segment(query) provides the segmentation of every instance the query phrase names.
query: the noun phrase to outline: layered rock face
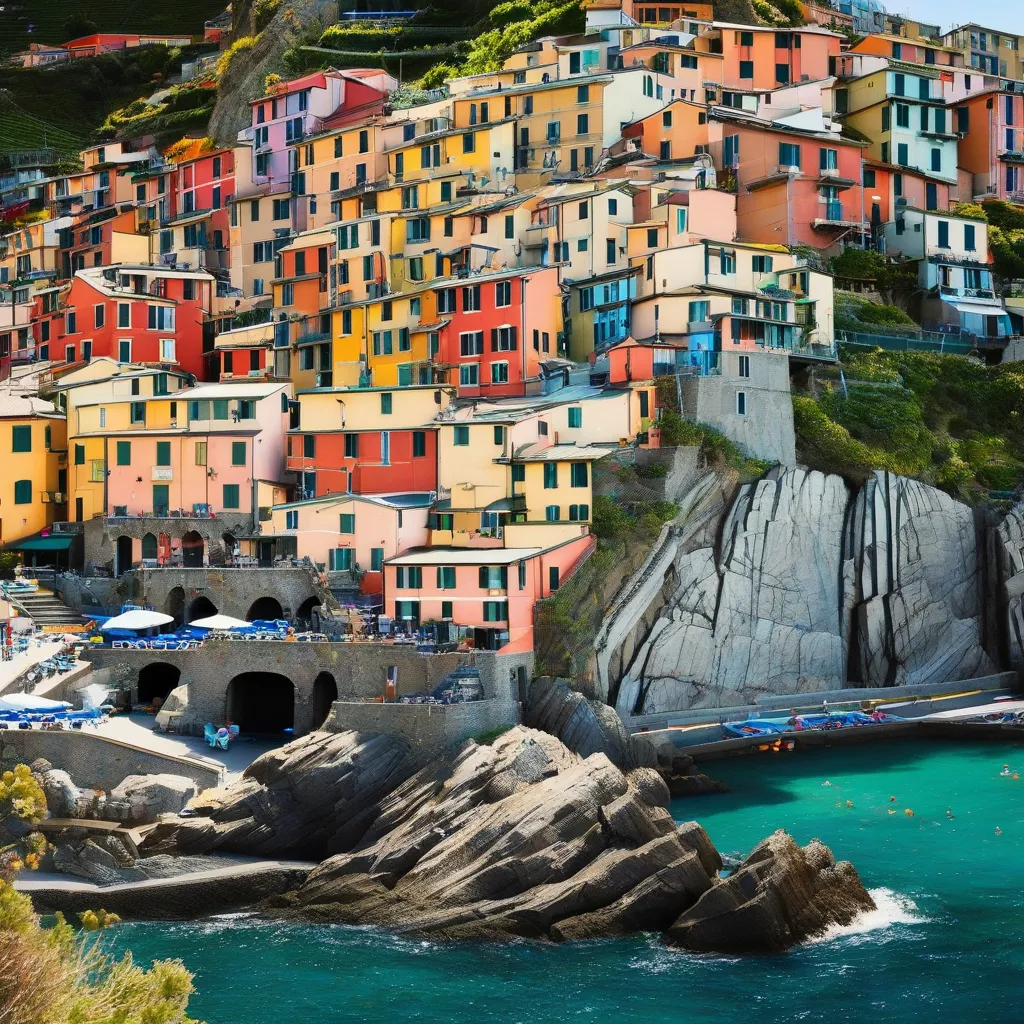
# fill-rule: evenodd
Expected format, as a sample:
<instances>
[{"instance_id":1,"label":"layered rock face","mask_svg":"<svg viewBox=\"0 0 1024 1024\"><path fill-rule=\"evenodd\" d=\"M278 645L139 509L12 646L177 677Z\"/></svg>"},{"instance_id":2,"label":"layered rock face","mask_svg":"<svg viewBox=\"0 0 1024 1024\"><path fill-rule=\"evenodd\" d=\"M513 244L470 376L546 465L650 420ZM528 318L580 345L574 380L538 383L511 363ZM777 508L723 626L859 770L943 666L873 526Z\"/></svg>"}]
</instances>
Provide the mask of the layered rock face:
<instances>
[{"instance_id":1,"label":"layered rock face","mask_svg":"<svg viewBox=\"0 0 1024 1024\"><path fill-rule=\"evenodd\" d=\"M379 789L373 806L349 798L340 756L332 758L329 771L339 780L324 786L324 738L314 735L296 741L275 755L273 772L264 764L254 774L209 802L210 819L166 821L147 839L146 848L194 850L198 840L209 849L266 852L266 835L252 824L252 809L280 799L273 790L309 795L315 787L321 799L304 805L304 829L291 832L290 847L279 830L274 839L276 851L293 855L303 848L307 831L344 850L323 861L296 891L269 904L281 914L319 922L383 925L400 932L437 937L500 939L512 936L571 939L670 929L730 881L717 878L722 859L697 823L676 824L667 810L668 790L658 773L642 766L621 771L600 751L584 759L549 734L518 726L486 747L470 741L399 782L397 769L375 775L391 780ZM823 882L796 884L771 862L757 870L757 898L763 907L763 949L773 949L779 935L794 943L814 929L842 921L849 907L872 908L854 872L835 875L835 897L818 899ZM383 738L338 733L329 738L353 753L347 760L359 763ZM699 949L711 940L695 928L691 944L683 927L673 941ZM814 897L816 911L793 904ZM733 936L722 940L722 949L740 940ZM727 905L738 905L738 897L724 897ZM381 767L389 758L372 758Z\"/></svg>"},{"instance_id":2,"label":"layered rock face","mask_svg":"<svg viewBox=\"0 0 1024 1024\"><path fill-rule=\"evenodd\" d=\"M833 925L847 925L866 909L875 906L850 862L836 862L830 850L816 839L802 848L781 829L760 843L732 875L708 891L671 926L668 940L693 950L714 952L757 953L782 951L802 939L820 933Z\"/></svg>"},{"instance_id":3,"label":"layered rock face","mask_svg":"<svg viewBox=\"0 0 1024 1024\"><path fill-rule=\"evenodd\" d=\"M971 510L933 488L905 478L877 472L852 500L842 478L805 470L774 471L757 484L742 487L723 525L720 543L685 554L675 563L679 585L621 684L616 705L623 716L697 708L745 705L766 694L805 693L846 687L914 684L968 678L994 670L982 644L979 554Z\"/></svg>"},{"instance_id":4,"label":"layered rock face","mask_svg":"<svg viewBox=\"0 0 1024 1024\"><path fill-rule=\"evenodd\" d=\"M240 782L223 790L207 790L193 806L199 817L160 824L147 838L144 847L149 854L162 852L199 854L217 850L273 857L285 853L295 857L318 859L330 853L351 848L376 817L379 801L412 775L416 767L404 739L380 734L317 732L261 756L246 769Z\"/></svg>"},{"instance_id":5,"label":"layered rock face","mask_svg":"<svg viewBox=\"0 0 1024 1024\"><path fill-rule=\"evenodd\" d=\"M1024 503L1018 503L1011 508L996 530L995 543L995 558L1001 590L998 596L1011 666L1019 672L1024 670L1024 576Z\"/></svg>"}]
</instances>

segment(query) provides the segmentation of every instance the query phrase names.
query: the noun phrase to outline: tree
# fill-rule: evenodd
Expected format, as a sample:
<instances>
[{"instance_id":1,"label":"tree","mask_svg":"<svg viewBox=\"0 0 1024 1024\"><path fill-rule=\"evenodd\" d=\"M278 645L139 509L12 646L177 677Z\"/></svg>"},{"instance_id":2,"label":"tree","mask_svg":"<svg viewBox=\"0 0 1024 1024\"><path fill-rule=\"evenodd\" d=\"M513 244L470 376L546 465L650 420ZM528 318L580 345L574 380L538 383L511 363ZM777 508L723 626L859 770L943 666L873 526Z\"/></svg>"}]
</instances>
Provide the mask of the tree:
<instances>
[{"instance_id":1,"label":"tree","mask_svg":"<svg viewBox=\"0 0 1024 1024\"><path fill-rule=\"evenodd\" d=\"M67 41L96 33L98 29L97 25L82 13L78 12L69 15L63 23L64 41Z\"/></svg>"}]
</instances>

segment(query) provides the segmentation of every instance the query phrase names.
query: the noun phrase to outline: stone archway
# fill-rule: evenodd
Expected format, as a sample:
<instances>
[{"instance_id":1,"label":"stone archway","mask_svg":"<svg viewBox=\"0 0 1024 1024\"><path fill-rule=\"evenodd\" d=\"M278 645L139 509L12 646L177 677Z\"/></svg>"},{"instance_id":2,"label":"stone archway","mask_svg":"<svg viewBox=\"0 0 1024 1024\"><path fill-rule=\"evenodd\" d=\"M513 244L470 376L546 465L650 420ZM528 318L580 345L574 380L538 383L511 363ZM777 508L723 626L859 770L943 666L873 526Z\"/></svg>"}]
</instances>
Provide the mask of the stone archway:
<instances>
[{"instance_id":1,"label":"stone archway","mask_svg":"<svg viewBox=\"0 0 1024 1024\"><path fill-rule=\"evenodd\" d=\"M292 682L283 675L270 672L247 672L234 677L228 685L226 698L225 721L238 725L242 735L270 735L290 739L294 726L295 702L295 688Z\"/></svg>"},{"instance_id":2,"label":"stone archway","mask_svg":"<svg viewBox=\"0 0 1024 1024\"><path fill-rule=\"evenodd\" d=\"M218 609L209 598L204 595L198 595L188 606L186 621L191 622L197 619L201 619L218 613Z\"/></svg>"},{"instance_id":3,"label":"stone archway","mask_svg":"<svg viewBox=\"0 0 1024 1024\"><path fill-rule=\"evenodd\" d=\"M195 531L187 531L182 538L182 565L186 568L202 568L204 564L205 543L201 535Z\"/></svg>"},{"instance_id":4,"label":"stone archway","mask_svg":"<svg viewBox=\"0 0 1024 1024\"><path fill-rule=\"evenodd\" d=\"M176 627L180 627L185 622L185 594L184 589L180 586L175 586L168 593L165 604L165 613L172 616Z\"/></svg>"},{"instance_id":5,"label":"stone archway","mask_svg":"<svg viewBox=\"0 0 1024 1024\"><path fill-rule=\"evenodd\" d=\"M338 688L334 678L329 672L321 672L315 679L313 689L313 708L311 729L316 730L322 728L330 712L332 703L338 699Z\"/></svg>"},{"instance_id":6,"label":"stone archway","mask_svg":"<svg viewBox=\"0 0 1024 1024\"><path fill-rule=\"evenodd\" d=\"M298 625L304 628L315 629L319 628L319 615L322 604L320 598L314 595L307 598L297 609L295 615L295 620Z\"/></svg>"},{"instance_id":7,"label":"stone archway","mask_svg":"<svg viewBox=\"0 0 1024 1024\"><path fill-rule=\"evenodd\" d=\"M258 619L263 620L285 619L284 611L279 601L271 596L264 595L254 601L247 611L245 618L250 622Z\"/></svg>"},{"instance_id":8,"label":"stone archway","mask_svg":"<svg viewBox=\"0 0 1024 1024\"><path fill-rule=\"evenodd\" d=\"M165 700L168 694L180 683L180 669L176 666L165 661L150 663L139 670L137 688L138 702L145 704L151 703L154 699Z\"/></svg>"}]
</instances>

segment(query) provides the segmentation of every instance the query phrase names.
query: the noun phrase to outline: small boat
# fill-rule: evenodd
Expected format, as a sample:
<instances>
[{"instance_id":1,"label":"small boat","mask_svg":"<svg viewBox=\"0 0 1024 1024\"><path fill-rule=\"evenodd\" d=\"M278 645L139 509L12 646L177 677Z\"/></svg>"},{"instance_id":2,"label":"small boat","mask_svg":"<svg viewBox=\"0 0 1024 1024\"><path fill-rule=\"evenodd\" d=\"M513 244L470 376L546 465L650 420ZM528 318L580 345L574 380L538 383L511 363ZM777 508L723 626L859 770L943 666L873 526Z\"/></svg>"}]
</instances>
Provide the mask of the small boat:
<instances>
[{"instance_id":1,"label":"small boat","mask_svg":"<svg viewBox=\"0 0 1024 1024\"><path fill-rule=\"evenodd\" d=\"M726 738L749 737L764 737L794 734L800 732L841 730L901 721L898 717L882 713L871 715L858 711L847 712L807 714L794 716L783 722L760 719L753 719L732 723L722 723Z\"/></svg>"}]
</instances>

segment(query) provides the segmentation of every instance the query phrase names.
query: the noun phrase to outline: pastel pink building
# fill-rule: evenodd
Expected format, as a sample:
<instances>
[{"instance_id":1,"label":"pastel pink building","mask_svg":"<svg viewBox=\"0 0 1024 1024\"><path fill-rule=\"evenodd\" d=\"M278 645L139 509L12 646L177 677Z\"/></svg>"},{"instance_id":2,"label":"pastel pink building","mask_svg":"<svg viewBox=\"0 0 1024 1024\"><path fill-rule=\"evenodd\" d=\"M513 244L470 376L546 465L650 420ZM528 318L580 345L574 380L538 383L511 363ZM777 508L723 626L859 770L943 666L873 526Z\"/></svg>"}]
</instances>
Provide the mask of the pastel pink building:
<instances>
[{"instance_id":1,"label":"pastel pink building","mask_svg":"<svg viewBox=\"0 0 1024 1024\"><path fill-rule=\"evenodd\" d=\"M508 653L533 650L534 603L555 593L597 544L593 536L581 536L547 548L498 548L484 549L436 547L408 552L384 563L384 609L394 620L415 628L429 620L445 621L472 631L472 642L477 649L499 650Z\"/></svg>"}]
</instances>

